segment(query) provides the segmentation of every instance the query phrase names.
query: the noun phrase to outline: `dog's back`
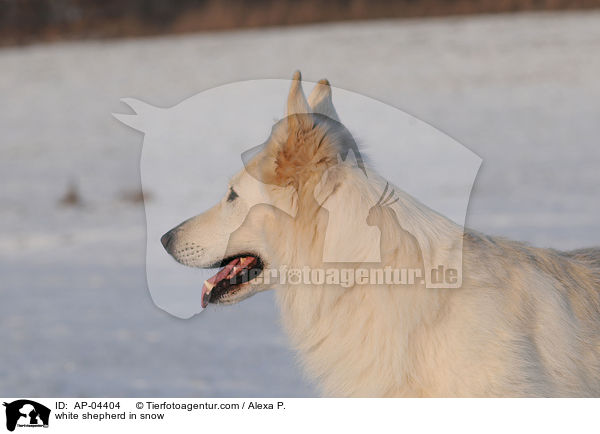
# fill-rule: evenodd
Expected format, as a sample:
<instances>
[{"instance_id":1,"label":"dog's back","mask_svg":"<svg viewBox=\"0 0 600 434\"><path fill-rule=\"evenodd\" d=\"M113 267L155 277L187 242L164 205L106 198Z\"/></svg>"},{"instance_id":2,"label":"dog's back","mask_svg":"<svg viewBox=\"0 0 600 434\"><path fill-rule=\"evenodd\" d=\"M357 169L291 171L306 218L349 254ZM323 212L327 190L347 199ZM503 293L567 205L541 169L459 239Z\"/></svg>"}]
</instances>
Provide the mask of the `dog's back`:
<instances>
[{"instance_id":1,"label":"dog's back","mask_svg":"<svg viewBox=\"0 0 600 434\"><path fill-rule=\"evenodd\" d=\"M586 249L570 252L535 248L522 243L470 232L465 233L463 287L458 289L435 289L403 287L356 287L351 290L286 290L279 293L283 317L308 370L320 383L327 395L366 396L600 396L600 249Z\"/></svg>"},{"instance_id":2,"label":"dog's back","mask_svg":"<svg viewBox=\"0 0 600 434\"><path fill-rule=\"evenodd\" d=\"M600 248L589 248L566 252L532 247L523 243L478 234L468 233L465 237L464 253L466 282L464 289L478 299L487 298L498 314L489 320L480 316L481 326L497 330L497 353L512 358L515 379L522 378L507 389L509 395L568 396L600 396ZM455 296L460 299L460 291Z\"/></svg>"},{"instance_id":3,"label":"dog's back","mask_svg":"<svg viewBox=\"0 0 600 434\"><path fill-rule=\"evenodd\" d=\"M595 269L597 273L600 273L600 248L585 248L564 252L561 253L567 257L581 262L585 264L590 266Z\"/></svg>"}]
</instances>

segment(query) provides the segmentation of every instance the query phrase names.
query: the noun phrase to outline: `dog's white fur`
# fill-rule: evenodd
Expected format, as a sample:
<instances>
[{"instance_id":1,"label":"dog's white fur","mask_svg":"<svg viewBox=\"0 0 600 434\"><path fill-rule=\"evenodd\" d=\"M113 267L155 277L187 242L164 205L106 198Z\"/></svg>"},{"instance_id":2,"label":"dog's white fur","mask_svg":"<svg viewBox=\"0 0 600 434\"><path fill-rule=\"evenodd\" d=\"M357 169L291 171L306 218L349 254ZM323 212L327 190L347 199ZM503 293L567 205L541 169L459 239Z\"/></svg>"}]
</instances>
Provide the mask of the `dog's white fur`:
<instances>
[{"instance_id":1,"label":"dog's white fur","mask_svg":"<svg viewBox=\"0 0 600 434\"><path fill-rule=\"evenodd\" d=\"M399 199L391 208L379 208L369 219L382 230L381 263L398 268L424 268L444 258L462 242L463 279L461 289L428 289L419 284L398 286L357 285L353 287L281 285L247 288L221 302L236 302L259 290L275 288L284 325L307 373L328 396L600 396L600 250L590 249L567 253L530 247L521 243L465 232L397 188ZM333 126L313 123L310 112L337 120L328 82L321 80L307 101L302 92L300 76L296 73L288 101L288 117L274 131L269 144L230 183L239 196L235 201L224 200L207 212L178 226L171 253L180 262L194 266L208 266L226 255L252 251L263 259L266 267L322 267L323 233L343 227L354 232L337 233L339 248L368 256L371 244L360 231L365 225L345 213L345 222L330 221L322 203L350 210L376 202L386 182L370 171L368 179L357 165L336 162L344 138ZM310 145L310 140L319 140L320 146ZM311 129L323 129L315 136Z\"/></svg>"}]
</instances>

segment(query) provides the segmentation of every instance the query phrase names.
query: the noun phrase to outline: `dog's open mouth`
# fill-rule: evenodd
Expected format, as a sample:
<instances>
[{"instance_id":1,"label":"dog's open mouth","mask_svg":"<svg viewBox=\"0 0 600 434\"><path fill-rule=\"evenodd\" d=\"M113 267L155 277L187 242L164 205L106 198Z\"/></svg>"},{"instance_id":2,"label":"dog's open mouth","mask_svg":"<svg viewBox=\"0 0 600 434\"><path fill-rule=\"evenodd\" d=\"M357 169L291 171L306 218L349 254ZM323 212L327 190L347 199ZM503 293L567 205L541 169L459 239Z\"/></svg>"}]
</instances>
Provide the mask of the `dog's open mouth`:
<instances>
[{"instance_id":1,"label":"dog's open mouth","mask_svg":"<svg viewBox=\"0 0 600 434\"><path fill-rule=\"evenodd\" d=\"M202 308L206 308L209 302L212 303L225 302L230 299L232 299L241 292L243 287L247 286L249 282L261 274L263 267L263 263L258 256L243 254L226 258L216 265L223 268L216 274L212 277L205 281L202 290Z\"/></svg>"}]
</instances>

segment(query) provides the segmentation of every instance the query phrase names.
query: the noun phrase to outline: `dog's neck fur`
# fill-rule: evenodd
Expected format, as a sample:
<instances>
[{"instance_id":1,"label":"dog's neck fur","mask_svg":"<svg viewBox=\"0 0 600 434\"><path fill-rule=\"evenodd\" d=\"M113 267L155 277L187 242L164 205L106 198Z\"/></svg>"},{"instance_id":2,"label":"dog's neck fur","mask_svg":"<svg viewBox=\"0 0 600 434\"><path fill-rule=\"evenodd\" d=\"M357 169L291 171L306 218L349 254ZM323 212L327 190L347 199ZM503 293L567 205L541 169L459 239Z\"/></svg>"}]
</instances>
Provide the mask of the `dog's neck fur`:
<instances>
[{"instance_id":1,"label":"dog's neck fur","mask_svg":"<svg viewBox=\"0 0 600 434\"><path fill-rule=\"evenodd\" d=\"M306 286L292 285L277 289L277 298L282 314L282 320L308 374L326 396L597 396L600 385L598 314L600 307L599 277L600 251L592 249L571 253L563 253L470 232L456 232L456 226L398 190L399 199L392 213L384 208L371 222L382 228L382 264L398 268L427 267L427 258L444 258L448 251L455 251L458 240L464 257L464 280L460 289L425 288L421 285L356 285L350 288L310 285ZM327 267L320 259L302 256L302 252L308 252L307 244L294 250L293 242L285 244L288 257L282 251L282 262L301 269L303 265ZM341 223L328 221L326 211L321 208L313 217L312 238L295 241L321 246L324 225ZM351 201L365 195L345 191L340 193L349 209L358 209ZM361 243L360 232L347 227L354 235L351 243ZM342 188L361 188L350 180ZM290 224L309 225L300 218ZM287 228L290 234L308 233Z\"/></svg>"},{"instance_id":2,"label":"dog's neck fur","mask_svg":"<svg viewBox=\"0 0 600 434\"><path fill-rule=\"evenodd\" d=\"M383 285L355 285L350 288L320 285L287 285L276 292L284 324L309 376L320 384L326 396L383 396L420 395L419 381L410 375L415 372L414 365L421 355L416 353L414 336L441 316L445 297L442 292L435 290L422 290L424 285L418 283L414 285L391 286ZM420 223L424 225L432 221L438 221L440 217L402 192L395 209L383 208L376 211L373 223L381 229L381 263L377 267L423 269L423 253L434 254L430 252L422 252L416 237L402 227L399 221L407 211L413 220L409 225L415 225L414 216L420 216ZM340 223L327 220L327 210L316 208L309 223L296 218L295 225L318 223L314 230L313 247L322 245L326 228L321 225L335 225ZM292 266L327 267L332 264L323 264L320 257L306 258L299 254L307 249L299 248L294 255L286 258ZM353 198L365 197L366 187L358 176L358 182L344 182L344 187L354 191ZM348 198L348 192L341 192L340 197ZM435 240L430 239L427 245L435 245ZM345 209L353 209L353 204L347 204ZM360 234L359 228L352 233ZM293 230L291 233L306 232ZM360 245L360 238L354 241ZM450 223L446 227L455 228Z\"/></svg>"}]
</instances>

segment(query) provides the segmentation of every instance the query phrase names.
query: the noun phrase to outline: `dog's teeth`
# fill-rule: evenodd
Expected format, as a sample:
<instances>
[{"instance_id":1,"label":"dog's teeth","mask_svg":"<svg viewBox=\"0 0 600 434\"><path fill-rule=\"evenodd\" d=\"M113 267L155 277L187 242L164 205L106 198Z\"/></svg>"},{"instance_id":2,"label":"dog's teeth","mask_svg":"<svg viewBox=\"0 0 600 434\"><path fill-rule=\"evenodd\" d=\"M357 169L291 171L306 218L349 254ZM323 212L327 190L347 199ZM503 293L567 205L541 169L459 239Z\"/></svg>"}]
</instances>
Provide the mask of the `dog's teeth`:
<instances>
[{"instance_id":1,"label":"dog's teeth","mask_svg":"<svg viewBox=\"0 0 600 434\"><path fill-rule=\"evenodd\" d=\"M242 267L244 267L251 263L256 259L252 257L245 257L244 259L243 257L240 263Z\"/></svg>"},{"instance_id":2,"label":"dog's teeth","mask_svg":"<svg viewBox=\"0 0 600 434\"><path fill-rule=\"evenodd\" d=\"M208 280L207 279L204 283L204 287L205 286L207 290L207 291L205 292L210 293L212 290L216 285L216 284L211 282Z\"/></svg>"}]
</instances>

